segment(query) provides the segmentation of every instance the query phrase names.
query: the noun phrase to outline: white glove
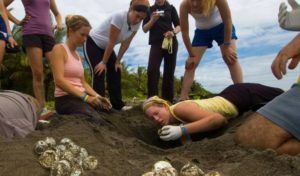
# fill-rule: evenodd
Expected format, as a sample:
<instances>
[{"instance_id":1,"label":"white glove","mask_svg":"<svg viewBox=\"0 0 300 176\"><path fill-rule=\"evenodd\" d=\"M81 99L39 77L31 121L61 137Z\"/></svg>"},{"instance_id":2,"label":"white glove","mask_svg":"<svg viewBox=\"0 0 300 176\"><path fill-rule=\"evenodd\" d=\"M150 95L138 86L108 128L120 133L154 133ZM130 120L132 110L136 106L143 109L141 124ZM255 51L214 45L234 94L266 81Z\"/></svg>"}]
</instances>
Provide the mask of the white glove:
<instances>
[{"instance_id":1,"label":"white glove","mask_svg":"<svg viewBox=\"0 0 300 176\"><path fill-rule=\"evenodd\" d=\"M287 10L287 6L283 1L280 5L278 16L278 19L280 27L287 30L295 31L299 31L300 29L300 5L294 0L288 0L289 3L292 8L292 10L288 12Z\"/></svg>"},{"instance_id":2,"label":"white glove","mask_svg":"<svg viewBox=\"0 0 300 176\"><path fill-rule=\"evenodd\" d=\"M159 135L160 135L160 138L165 141L175 140L181 137L182 135L182 131L180 126L176 126L169 125L162 127L162 128Z\"/></svg>"}]
</instances>

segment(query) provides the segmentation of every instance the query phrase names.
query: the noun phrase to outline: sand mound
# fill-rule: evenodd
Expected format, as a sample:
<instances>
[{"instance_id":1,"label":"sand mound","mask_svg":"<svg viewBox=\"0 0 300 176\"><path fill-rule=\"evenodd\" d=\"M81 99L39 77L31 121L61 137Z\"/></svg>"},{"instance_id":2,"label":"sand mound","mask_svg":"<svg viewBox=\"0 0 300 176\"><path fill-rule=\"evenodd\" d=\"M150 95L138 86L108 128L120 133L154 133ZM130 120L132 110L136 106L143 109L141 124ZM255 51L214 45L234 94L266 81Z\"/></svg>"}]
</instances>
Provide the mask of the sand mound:
<instances>
[{"instance_id":1,"label":"sand mound","mask_svg":"<svg viewBox=\"0 0 300 176\"><path fill-rule=\"evenodd\" d=\"M52 136L58 139L65 137L71 138L77 144L87 149L91 155L96 156L99 162L98 168L94 170L85 172L85 175L96 176L122 176L126 175L131 176L137 176L149 170L156 161L164 159L169 160L174 167L179 170L185 164L189 161L195 162L204 171L216 170L225 176L300 176L300 156L288 156L286 155L278 156L271 150L262 151L245 149L238 146L233 142L233 134L236 128L245 117L241 118L232 122L230 126L219 130L215 132L197 136L201 140L193 142L191 145L179 146L178 143L168 143L160 141L156 133L158 127L144 117L142 111L137 107L127 112L115 112L107 114L103 113L95 120L86 119L79 116L58 116L54 117L50 126L45 127L40 126L38 130L29 135L25 138L17 138L8 141L4 139L0 138L0 176L10 176L49 175L49 171L41 167L37 161L37 157L32 150L35 142L48 136ZM100 118L105 118L105 123L102 119Z\"/></svg>"}]
</instances>

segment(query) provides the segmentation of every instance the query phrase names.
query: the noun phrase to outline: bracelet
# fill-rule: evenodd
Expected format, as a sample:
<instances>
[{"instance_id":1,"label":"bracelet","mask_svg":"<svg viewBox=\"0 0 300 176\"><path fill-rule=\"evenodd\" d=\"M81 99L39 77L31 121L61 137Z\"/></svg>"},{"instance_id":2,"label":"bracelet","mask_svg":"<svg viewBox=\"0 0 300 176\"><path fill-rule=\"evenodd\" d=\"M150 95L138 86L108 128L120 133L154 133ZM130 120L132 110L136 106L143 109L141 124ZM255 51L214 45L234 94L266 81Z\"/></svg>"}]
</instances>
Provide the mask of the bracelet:
<instances>
[{"instance_id":1,"label":"bracelet","mask_svg":"<svg viewBox=\"0 0 300 176\"><path fill-rule=\"evenodd\" d=\"M82 101L87 102L87 100L89 96L85 91L82 97L81 96Z\"/></svg>"},{"instance_id":2,"label":"bracelet","mask_svg":"<svg viewBox=\"0 0 300 176\"><path fill-rule=\"evenodd\" d=\"M12 38L12 35L7 33L7 38L8 40L11 36Z\"/></svg>"},{"instance_id":3,"label":"bracelet","mask_svg":"<svg viewBox=\"0 0 300 176\"><path fill-rule=\"evenodd\" d=\"M224 46L230 46L231 43L229 42L224 42L224 44L223 42Z\"/></svg>"},{"instance_id":4,"label":"bracelet","mask_svg":"<svg viewBox=\"0 0 300 176\"><path fill-rule=\"evenodd\" d=\"M189 143L190 145L192 142L190 135L185 127L181 124L180 126L182 131L183 136L182 141L183 144Z\"/></svg>"},{"instance_id":5,"label":"bracelet","mask_svg":"<svg viewBox=\"0 0 300 176\"><path fill-rule=\"evenodd\" d=\"M106 64L103 60L99 62L101 63L100 64L106 65Z\"/></svg>"}]
</instances>

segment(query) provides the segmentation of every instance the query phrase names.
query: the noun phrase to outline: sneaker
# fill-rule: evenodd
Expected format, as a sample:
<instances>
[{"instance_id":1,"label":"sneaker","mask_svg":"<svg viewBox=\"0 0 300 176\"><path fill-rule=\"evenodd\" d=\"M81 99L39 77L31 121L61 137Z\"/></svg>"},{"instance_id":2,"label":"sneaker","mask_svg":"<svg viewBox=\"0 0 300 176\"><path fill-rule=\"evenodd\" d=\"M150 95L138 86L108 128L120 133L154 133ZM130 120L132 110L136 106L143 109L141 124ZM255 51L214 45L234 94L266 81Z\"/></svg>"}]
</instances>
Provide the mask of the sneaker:
<instances>
[{"instance_id":1,"label":"sneaker","mask_svg":"<svg viewBox=\"0 0 300 176\"><path fill-rule=\"evenodd\" d=\"M133 107L134 106L130 106L126 105L121 108L122 111L126 111L132 109Z\"/></svg>"},{"instance_id":2,"label":"sneaker","mask_svg":"<svg viewBox=\"0 0 300 176\"><path fill-rule=\"evenodd\" d=\"M48 110L45 106L42 110L41 114L40 115L39 120L47 120L56 113L55 112L55 111Z\"/></svg>"}]
</instances>

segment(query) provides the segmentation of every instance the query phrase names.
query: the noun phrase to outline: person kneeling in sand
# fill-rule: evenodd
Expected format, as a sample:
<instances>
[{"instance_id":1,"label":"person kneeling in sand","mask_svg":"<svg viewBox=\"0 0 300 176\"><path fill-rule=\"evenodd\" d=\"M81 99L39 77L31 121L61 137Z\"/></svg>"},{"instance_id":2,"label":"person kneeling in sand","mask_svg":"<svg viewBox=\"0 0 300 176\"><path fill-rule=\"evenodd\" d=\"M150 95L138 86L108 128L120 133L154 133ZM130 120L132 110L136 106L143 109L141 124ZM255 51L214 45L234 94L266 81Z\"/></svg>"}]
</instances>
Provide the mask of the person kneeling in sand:
<instances>
[{"instance_id":1,"label":"person kneeling in sand","mask_svg":"<svg viewBox=\"0 0 300 176\"><path fill-rule=\"evenodd\" d=\"M25 137L29 133L35 130L38 120L40 114L42 109L37 100L31 96L26 94L11 90L0 90L0 135L7 138L18 137Z\"/></svg>"},{"instance_id":2,"label":"person kneeling in sand","mask_svg":"<svg viewBox=\"0 0 300 176\"><path fill-rule=\"evenodd\" d=\"M258 148L262 149L269 148L273 149L280 154L288 154L295 155L300 153L300 117L298 113L300 106L300 78L299 76L297 83L293 85L291 89L279 96L257 111L253 116L249 117L249 121L245 122L242 126L238 128L235 138L236 142L244 146ZM282 75L286 74L286 67L289 60L291 59L289 66L290 69L295 69L300 60L300 34L298 34L291 42L281 49L274 61L273 60L272 69L273 73L277 79L281 79ZM278 15L281 28L292 30L296 30L300 31L300 24L299 20L300 16L300 5L293 0L289 0L289 2L293 8L292 12L290 13L286 11L286 5L283 9L284 4L281 4L279 15Z\"/></svg>"},{"instance_id":3,"label":"person kneeling in sand","mask_svg":"<svg viewBox=\"0 0 300 176\"><path fill-rule=\"evenodd\" d=\"M159 133L161 139L165 141L175 140L182 137L186 140L190 139L190 134L201 132L204 132L216 129L226 124L229 119L236 117L247 111L249 111L253 106L268 102L283 92L281 89L275 88L253 83L238 83L240 84L235 84L228 87L215 97L201 100L188 100L177 103L171 106L164 100L156 96L147 99L143 104L143 109L148 118L163 126ZM177 123L182 125L171 125Z\"/></svg>"},{"instance_id":4,"label":"person kneeling in sand","mask_svg":"<svg viewBox=\"0 0 300 176\"><path fill-rule=\"evenodd\" d=\"M98 116L98 111L102 109L105 110L110 110L112 106L108 99L97 94L90 86L86 81L84 75L84 70L81 58L77 52L76 48L83 45L86 40L91 29L89 22L83 17L79 15L75 15L66 17L67 37L65 44L59 44L55 45L50 61L51 61L51 66L55 83L55 108L58 114L79 114L94 118L94 117Z\"/></svg>"}]
</instances>

